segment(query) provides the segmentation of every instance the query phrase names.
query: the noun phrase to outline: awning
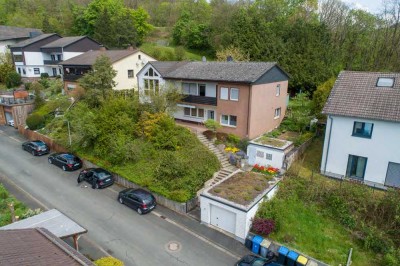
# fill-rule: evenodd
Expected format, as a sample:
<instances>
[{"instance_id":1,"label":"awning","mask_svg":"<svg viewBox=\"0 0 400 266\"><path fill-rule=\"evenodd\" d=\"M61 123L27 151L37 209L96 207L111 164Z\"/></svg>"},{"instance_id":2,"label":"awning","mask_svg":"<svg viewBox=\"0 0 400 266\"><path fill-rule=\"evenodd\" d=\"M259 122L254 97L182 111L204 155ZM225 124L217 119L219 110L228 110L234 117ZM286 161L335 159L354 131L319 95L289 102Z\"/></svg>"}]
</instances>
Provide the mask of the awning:
<instances>
[{"instance_id":1,"label":"awning","mask_svg":"<svg viewBox=\"0 0 400 266\"><path fill-rule=\"evenodd\" d=\"M176 105L180 107L191 108L196 108L196 106L183 104L178 104Z\"/></svg>"}]
</instances>

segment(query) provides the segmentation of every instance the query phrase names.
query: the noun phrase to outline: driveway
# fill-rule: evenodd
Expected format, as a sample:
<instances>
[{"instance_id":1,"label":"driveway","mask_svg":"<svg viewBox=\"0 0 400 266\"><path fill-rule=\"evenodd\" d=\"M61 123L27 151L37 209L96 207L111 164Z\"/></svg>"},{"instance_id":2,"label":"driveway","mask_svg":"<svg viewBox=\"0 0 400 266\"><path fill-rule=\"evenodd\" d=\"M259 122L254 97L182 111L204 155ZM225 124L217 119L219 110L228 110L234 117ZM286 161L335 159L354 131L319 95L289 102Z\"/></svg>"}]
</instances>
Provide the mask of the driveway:
<instances>
[{"instance_id":1,"label":"driveway","mask_svg":"<svg viewBox=\"0 0 400 266\"><path fill-rule=\"evenodd\" d=\"M79 171L71 172L64 172L59 168L47 163L47 156L35 157L21 149L21 144L24 140L12 127L0 126L0 175L7 177L9 181L21 188L47 208L56 208L76 221L88 230L88 238L96 243L108 253L124 261L126 265L233 265L239 256L190 231L190 229L173 221L171 211L163 211L163 207L159 206L154 212L141 216L127 207L118 203L116 199L118 191L123 189L117 185L101 190L94 190L86 183L77 184L77 176Z\"/></svg>"}]
</instances>

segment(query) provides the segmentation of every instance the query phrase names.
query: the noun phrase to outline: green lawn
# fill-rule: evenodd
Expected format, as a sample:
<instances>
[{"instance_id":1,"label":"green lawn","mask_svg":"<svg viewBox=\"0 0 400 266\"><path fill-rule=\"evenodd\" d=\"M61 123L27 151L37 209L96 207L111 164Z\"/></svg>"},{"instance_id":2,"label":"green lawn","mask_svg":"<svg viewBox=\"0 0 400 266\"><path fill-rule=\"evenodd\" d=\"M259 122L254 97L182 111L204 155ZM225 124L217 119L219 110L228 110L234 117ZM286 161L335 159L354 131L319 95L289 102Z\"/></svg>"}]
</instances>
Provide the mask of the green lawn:
<instances>
[{"instance_id":1,"label":"green lawn","mask_svg":"<svg viewBox=\"0 0 400 266\"><path fill-rule=\"evenodd\" d=\"M3 226L7 225L11 223L11 213L8 204L12 202L14 205L15 215L21 217L25 214L28 209L24 204L18 201L6 190L4 186L0 183L0 227Z\"/></svg>"},{"instance_id":2,"label":"green lawn","mask_svg":"<svg viewBox=\"0 0 400 266\"><path fill-rule=\"evenodd\" d=\"M144 43L138 48L144 52L157 59L157 60L164 61L179 61L176 55L175 51L175 47L171 46L164 46L158 45L154 43ZM202 59L202 55L194 52L192 51L185 50L185 56L184 60L196 61L200 61Z\"/></svg>"}]
</instances>

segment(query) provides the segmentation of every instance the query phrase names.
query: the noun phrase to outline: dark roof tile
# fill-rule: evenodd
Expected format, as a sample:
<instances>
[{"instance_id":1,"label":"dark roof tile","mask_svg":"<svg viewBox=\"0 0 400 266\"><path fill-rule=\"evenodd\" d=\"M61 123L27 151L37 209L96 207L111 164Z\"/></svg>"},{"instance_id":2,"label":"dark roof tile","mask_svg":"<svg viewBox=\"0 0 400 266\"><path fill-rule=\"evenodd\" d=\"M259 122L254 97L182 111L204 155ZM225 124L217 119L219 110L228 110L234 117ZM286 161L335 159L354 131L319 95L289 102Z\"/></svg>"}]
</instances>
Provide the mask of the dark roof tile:
<instances>
[{"instance_id":1,"label":"dark roof tile","mask_svg":"<svg viewBox=\"0 0 400 266\"><path fill-rule=\"evenodd\" d=\"M32 38L22 41L10 46L12 48L22 48L39 41L45 39L54 35L57 35L54 33L50 33L52 34L42 34L36 37Z\"/></svg>"},{"instance_id":2,"label":"dark roof tile","mask_svg":"<svg viewBox=\"0 0 400 266\"><path fill-rule=\"evenodd\" d=\"M7 26L0 25L0 40L6 40L24 38L29 38L31 32L37 32L41 33L43 32L39 29L31 28L23 28L19 27Z\"/></svg>"},{"instance_id":3,"label":"dark roof tile","mask_svg":"<svg viewBox=\"0 0 400 266\"><path fill-rule=\"evenodd\" d=\"M86 36L73 36L71 37L64 37L60 39L56 40L41 47L42 48L56 48L65 47L82 39L86 38Z\"/></svg>"},{"instance_id":4,"label":"dark roof tile","mask_svg":"<svg viewBox=\"0 0 400 266\"><path fill-rule=\"evenodd\" d=\"M101 50L89 51L77 56L62 62L62 63L59 64L66 66L67 65L79 65L90 66L94 64L98 56L104 55L110 58L111 63L117 62L118 61L139 51L140 50L135 50Z\"/></svg>"}]
</instances>

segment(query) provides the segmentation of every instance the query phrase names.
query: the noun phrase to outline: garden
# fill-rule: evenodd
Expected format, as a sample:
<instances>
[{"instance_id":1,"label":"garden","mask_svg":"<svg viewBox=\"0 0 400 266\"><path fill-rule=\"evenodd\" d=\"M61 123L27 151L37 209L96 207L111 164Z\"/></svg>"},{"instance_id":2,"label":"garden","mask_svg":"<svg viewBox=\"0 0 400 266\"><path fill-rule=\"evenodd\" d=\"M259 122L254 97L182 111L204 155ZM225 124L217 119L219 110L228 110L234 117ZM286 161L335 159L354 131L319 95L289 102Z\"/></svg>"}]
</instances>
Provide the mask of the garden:
<instances>
[{"instance_id":1,"label":"garden","mask_svg":"<svg viewBox=\"0 0 400 266\"><path fill-rule=\"evenodd\" d=\"M317 138L306 152L303 159L293 165L286 174L280 185L278 192L272 200L262 204L253 222L253 232L264 235L278 242L331 265L345 264L350 248L353 248L352 265L400 265L400 190L379 191L357 183L335 180L319 175L319 165L322 151L323 139Z\"/></svg>"}]
</instances>

